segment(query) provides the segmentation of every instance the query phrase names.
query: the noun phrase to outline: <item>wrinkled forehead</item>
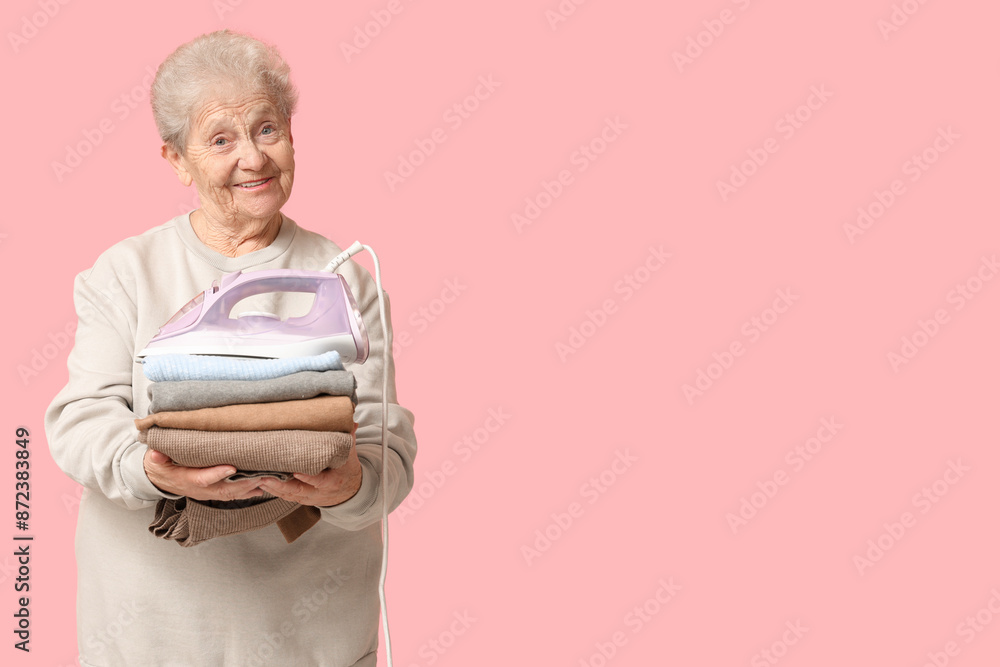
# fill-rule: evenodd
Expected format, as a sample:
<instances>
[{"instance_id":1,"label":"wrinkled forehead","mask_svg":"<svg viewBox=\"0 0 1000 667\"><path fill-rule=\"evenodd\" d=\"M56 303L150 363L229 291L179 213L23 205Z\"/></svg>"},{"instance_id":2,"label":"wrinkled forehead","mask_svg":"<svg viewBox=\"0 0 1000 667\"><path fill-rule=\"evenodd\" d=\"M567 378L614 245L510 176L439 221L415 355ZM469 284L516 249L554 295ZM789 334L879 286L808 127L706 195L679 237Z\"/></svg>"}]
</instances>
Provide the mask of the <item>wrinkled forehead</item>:
<instances>
[{"instance_id":1,"label":"wrinkled forehead","mask_svg":"<svg viewBox=\"0 0 1000 667\"><path fill-rule=\"evenodd\" d=\"M277 122L286 121L275 100L264 90L249 90L220 83L205 89L190 112L191 129L195 134L199 134L210 126L217 125L239 125L252 124L267 119Z\"/></svg>"}]
</instances>

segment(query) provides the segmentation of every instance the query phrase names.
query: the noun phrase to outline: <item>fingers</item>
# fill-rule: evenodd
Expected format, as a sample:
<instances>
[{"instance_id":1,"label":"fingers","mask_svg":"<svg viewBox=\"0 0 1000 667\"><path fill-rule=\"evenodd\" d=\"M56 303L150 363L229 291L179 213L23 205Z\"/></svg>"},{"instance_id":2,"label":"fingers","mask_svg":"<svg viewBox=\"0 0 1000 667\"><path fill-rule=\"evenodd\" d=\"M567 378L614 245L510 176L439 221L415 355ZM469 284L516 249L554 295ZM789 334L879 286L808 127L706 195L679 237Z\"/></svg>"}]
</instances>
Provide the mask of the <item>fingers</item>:
<instances>
[{"instance_id":1,"label":"fingers","mask_svg":"<svg viewBox=\"0 0 1000 667\"><path fill-rule=\"evenodd\" d=\"M316 475L310 475L303 473L294 473L292 477L310 486L315 487L319 485L324 478L324 474L330 469L327 469Z\"/></svg>"},{"instance_id":2,"label":"fingers","mask_svg":"<svg viewBox=\"0 0 1000 667\"><path fill-rule=\"evenodd\" d=\"M264 494L264 491L258 488L254 480L231 483L225 482L220 482L207 489L212 493L213 498L217 499L228 500L244 499L258 497Z\"/></svg>"},{"instance_id":3,"label":"fingers","mask_svg":"<svg viewBox=\"0 0 1000 667\"><path fill-rule=\"evenodd\" d=\"M293 500L306 496L312 487L297 480L291 480L284 482L275 479L267 478L259 484L259 488L281 498L288 500Z\"/></svg>"},{"instance_id":4,"label":"fingers","mask_svg":"<svg viewBox=\"0 0 1000 667\"><path fill-rule=\"evenodd\" d=\"M195 471L194 476L197 485L204 489L203 493L215 499L228 500L242 499L258 497L265 493L259 487L259 480L253 479L231 482L223 481L237 471L233 466L221 465L210 468L198 469L190 469Z\"/></svg>"},{"instance_id":5,"label":"fingers","mask_svg":"<svg viewBox=\"0 0 1000 667\"><path fill-rule=\"evenodd\" d=\"M208 487L223 480L231 475L235 474L236 470L233 466L227 465L213 466L215 467L188 469L194 472L191 474L191 481L197 485L203 487ZM249 484L253 489L257 484Z\"/></svg>"},{"instance_id":6,"label":"fingers","mask_svg":"<svg viewBox=\"0 0 1000 667\"><path fill-rule=\"evenodd\" d=\"M150 461L158 465L164 465L172 463L172 460L166 455L156 450L150 449Z\"/></svg>"},{"instance_id":7,"label":"fingers","mask_svg":"<svg viewBox=\"0 0 1000 667\"><path fill-rule=\"evenodd\" d=\"M199 500L232 500L258 497L265 493L258 488L259 480L243 480L235 482L229 482L223 481L227 475L223 475L222 479L218 479L218 474L213 472L209 474L199 469L186 469L195 473L186 472L187 482L180 485L187 490L183 495ZM226 466L218 466L209 470L214 471Z\"/></svg>"},{"instance_id":8,"label":"fingers","mask_svg":"<svg viewBox=\"0 0 1000 667\"><path fill-rule=\"evenodd\" d=\"M224 480L238 471L231 465L221 465L204 468L195 468L178 465L169 457L163 453L149 448L144 456L144 467L148 478L156 487L168 493L189 497L196 500L228 500L247 499L261 496L265 493L259 487L260 480L252 479L229 482Z\"/></svg>"},{"instance_id":9,"label":"fingers","mask_svg":"<svg viewBox=\"0 0 1000 667\"><path fill-rule=\"evenodd\" d=\"M353 497L360 488L363 476L362 468L355 453L342 467L334 469L327 469L316 475L309 475L295 472L294 479L284 482L273 480L266 480L260 484L260 488L283 499L307 505L328 507L339 504Z\"/></svg>"},{"instance_id":10,"label":"fingers","mask_svg":"<svg viewBox=\"0 0 1000 667\"><path fill-rule=\"evenodd\" d=\"M149 455L150 462L156 466L161 466L160 474L170 478L176 483L204 488L209 487L223 480L236 472L236 468L230 465L222 465L205 468L191 468L175 465L171 459L160 451L150 450ZM255 484L241 485L256 488Z\"/></svg>"}]
</instances>

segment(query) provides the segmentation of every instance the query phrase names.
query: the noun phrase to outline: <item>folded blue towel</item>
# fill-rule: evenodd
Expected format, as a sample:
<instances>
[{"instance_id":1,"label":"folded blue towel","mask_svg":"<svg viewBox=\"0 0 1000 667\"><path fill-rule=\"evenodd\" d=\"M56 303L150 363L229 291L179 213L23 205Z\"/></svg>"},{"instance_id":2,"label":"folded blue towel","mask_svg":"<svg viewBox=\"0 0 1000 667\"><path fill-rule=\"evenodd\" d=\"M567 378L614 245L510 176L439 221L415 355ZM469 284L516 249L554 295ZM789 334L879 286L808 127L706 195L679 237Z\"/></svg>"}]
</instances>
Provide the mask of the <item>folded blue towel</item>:
<instances>
[{"instance_id":1,"label":"folded blue towel","mask_svg":"<svg viewBox=\"0 0 1000 667\"><path fill-rule=\"evenodd\" d=\"M148 379L155 382L197 380L231 380L250 381L271 379L303 371L344 370L339 353L335 351L330 351L321 355L316 356L275 359L258 359L218 356L179 354L156 355L143 358L143 372Z\"/></svg>"}]
</instances>

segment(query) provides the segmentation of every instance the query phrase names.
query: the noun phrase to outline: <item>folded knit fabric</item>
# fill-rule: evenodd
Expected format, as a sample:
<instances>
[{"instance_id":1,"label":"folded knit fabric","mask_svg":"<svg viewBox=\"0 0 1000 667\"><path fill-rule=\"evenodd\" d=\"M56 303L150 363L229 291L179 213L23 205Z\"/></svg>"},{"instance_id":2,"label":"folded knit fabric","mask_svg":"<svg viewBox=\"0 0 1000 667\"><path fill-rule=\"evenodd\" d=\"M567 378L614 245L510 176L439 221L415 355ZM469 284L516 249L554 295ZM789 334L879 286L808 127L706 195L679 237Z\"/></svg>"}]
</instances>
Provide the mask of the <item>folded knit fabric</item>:
<instances>
[{"instance_id":1,"label":"folded knit fabric","mask_svg":"<svg viewBox=\"0 0 1000 667\"><path fill-rule=\"evenodd\" d=\"M175 541L182 547L191 547L212 538L235 535L260 529L275 522L289 544L318 522L320 515L318 508L305 506L279 498L268 496L258 503L233 509L214 507L208 503L184 497L177 499L161 499L155 508L154 519L148 528L154 536Z\"/></svg>"},{"instance_id":2,"label":"folded knit fabric","mask_svg":"<svg viewBox=\"0 0 1000 667\"><path fill-rule=\"evenodd\" d=\"M331 351L321 355L278 359L254 359L219 356L179 354L153 355L143 359L143 372L148 379L154 382L196 380L240 380L247 381L271 379L306 370L317 371L344 370L339 353Z\"/></svg>"},{"instance_id":3,"label":"folded knit fabric","mask_svg":"<svg viewBox=\"0 0 1000 667\"><path fill-rule=\"evenodd\" d=\"M237 468L237 474L227 479L242 479L241 473L263 471L272 471L315 475L327 468L338 468L346 462L353 441L351 433L297 430L241 431L204 431L185 429L153 427L139 431L139 441L168 456L178 465L190 467L208 467L218 465L231 465Z\"/></svg>"},{"instance_id":4,"label":"folded knit fabric","mask_svg":"<svg viewBox=\"0 0 1000 667\"><path fill-rule=\"evenodd\" d=\"M314 506L310 506L298 505L296 509L288 515L277 521L276 523L287 543L293 542L317 523L319 522L321 515L319 508Z\"/></svg>"},{"instance_id":5,"label":"folded knit fabric","mask_svg":"<svg viewBox=\"0 0 1000 667\"><path fill-rule=\"evenodd\" d=\"M224 380L202 381L177 381L155 382L149 385L148 393L151 399L150 413L191 410L230 405L260 403L306 399L321 395L348 396L356 404L356 379L352 372L344 370L330 370L324 372L304 371L271 379L255 381L230 381Z\"/></svg>"},{"instance_id":6,"label":"folded knit fabric","mask_svg":"<svg viewBox=\"0 0 1000 667\"><path fill-rule=\"evenodd\" d=\"M348 396L319 396L310 399L254 404L231 405L193 410L155 413L135 421L136 428L141 431L156 425L163 428L188 429L206 431L260 431L283 430L336 431L350 432L354 424L353 418L354 406Z\"/></svg>"}]
</instances>

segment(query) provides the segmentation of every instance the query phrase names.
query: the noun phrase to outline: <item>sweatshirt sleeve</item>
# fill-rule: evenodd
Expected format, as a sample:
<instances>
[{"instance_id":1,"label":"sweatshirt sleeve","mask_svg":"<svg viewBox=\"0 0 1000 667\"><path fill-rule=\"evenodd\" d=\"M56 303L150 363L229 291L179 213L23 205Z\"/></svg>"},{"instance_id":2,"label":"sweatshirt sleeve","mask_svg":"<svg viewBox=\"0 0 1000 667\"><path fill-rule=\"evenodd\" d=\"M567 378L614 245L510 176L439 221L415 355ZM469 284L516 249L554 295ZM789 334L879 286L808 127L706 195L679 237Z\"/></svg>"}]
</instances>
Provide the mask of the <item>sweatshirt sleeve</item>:
<instances>
[{"instance_id":1,"label":"sweatshirt sleeve","mask_svg":"<svg viewBox=\"0 0 1000 667\"><path fill-rule=\"evenodd\" d=\"M379 304L374 283L369 275L364 275L359 303L365 303L361 310L369 341L369 355L367 361L352 368L357 380L358 404L355 411L357 452L363 471L362 485L355 496L341 504L321 510L323 519L347 530L359 530L380 521L382 509L382 435L381 431L382 409L382 374L386 373L388 380L387 459L386 466L390 511L399 506L412 488L414 479L413 466L417 448L413 413L397 404L392 351L392 330L388 294L385 294L386 323L389 334L387 341L383 336L379 315ZM387 345L390 352L388 366L383 366L383 350Z\"/></svg>"},{"instance_id":2,"label":"sweatshirt sleeve","mask_svg":"<svg viewBox=\"0 0 1000 667\"><path fill-rule=\"evenodd\" d=\"M89 283L90 271L77 276L74 286L74 300L78 321L74 346L68 358L69 381L47 409L45 420L46 433L52 456L61 469L83 486L100 492L117 504L130 510L152 506L162 497L174 497L160 491L146 477L143 462L146 446L138 442L134 424L132 376L135 320L127 314L130 304L124 294L118 297L125 300L120 305Z\"/></svg>"}]
</instances>

